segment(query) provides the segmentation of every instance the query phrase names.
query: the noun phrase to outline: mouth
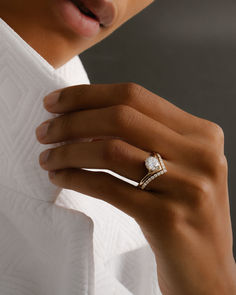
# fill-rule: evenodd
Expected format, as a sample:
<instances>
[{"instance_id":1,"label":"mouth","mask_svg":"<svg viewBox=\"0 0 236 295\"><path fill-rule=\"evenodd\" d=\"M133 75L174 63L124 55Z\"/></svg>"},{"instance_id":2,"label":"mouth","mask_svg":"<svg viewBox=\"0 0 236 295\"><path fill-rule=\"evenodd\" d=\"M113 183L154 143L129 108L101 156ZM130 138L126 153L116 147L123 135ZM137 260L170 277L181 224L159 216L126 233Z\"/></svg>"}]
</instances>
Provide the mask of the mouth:
<instances>
[{"instance_id":1,"label":"mouth","mask_svg":"<svg viewBox=\"0 0 236 295\"><path fill-rule=\"evenodd\" d=\"M116 15L116 8L112 0L54 0L58 3L57 8L60 15L65 24L76 33L81 36L86 38L90 38L94 37L103 29L108 27L112 25L115 19Z\"/></svg>"},{"instance_id":2,"label":"mouth","mask_svg":"<svg viewBox=\"0 0 236 295\"><path fill-rule=\"evenodd\" d=\"M96 15L90 10L89 10L81 0L70 0L80 11L80 12L89 17L99 22L99 24L102 28L104 26Z\"/></svg>"}]
</instances>

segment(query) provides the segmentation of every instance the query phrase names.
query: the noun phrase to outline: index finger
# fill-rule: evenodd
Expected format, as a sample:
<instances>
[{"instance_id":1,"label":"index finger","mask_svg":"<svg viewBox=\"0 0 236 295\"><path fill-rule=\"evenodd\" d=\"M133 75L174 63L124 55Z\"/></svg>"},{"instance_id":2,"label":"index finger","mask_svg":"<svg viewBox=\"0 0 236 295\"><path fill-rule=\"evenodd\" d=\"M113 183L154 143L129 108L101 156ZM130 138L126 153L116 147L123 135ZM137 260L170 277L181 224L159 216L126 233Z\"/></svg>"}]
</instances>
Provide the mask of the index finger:
<instances>
[{"instance_id":1,"label":"index finger","mask_svg":"<svg viewBox=\"0 0 236 295\"><path fill-rule=\"evenodd\" d=\"M132 83L126 83L122 84L104 84L82 85L74 86L58 90L50 95L46 96L44 100L44 106L49 112L56 113L64 113L88 109L95 109L118 105L127 105L133 108L155 120L165 125L171 129L181 134L191 133L198 127L199 121L196 117L182 110L165 99L153 93L139 85ZM57 97L57 102L53 104L49 104L54 96L54 103Z\"/></svg>"}]
</instances>

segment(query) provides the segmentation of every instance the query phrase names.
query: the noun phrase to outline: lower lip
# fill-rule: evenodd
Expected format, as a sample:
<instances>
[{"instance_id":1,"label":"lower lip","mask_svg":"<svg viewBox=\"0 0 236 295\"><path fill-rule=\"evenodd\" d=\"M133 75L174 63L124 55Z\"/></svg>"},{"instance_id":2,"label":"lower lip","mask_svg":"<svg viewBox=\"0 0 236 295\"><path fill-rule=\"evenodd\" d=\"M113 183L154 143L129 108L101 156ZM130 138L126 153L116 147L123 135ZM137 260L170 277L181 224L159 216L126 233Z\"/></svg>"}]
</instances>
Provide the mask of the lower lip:
<instances>
[{"instance_id":1,"label":"lower lip","mask_svg":"<svg viewBox=\"0 0 236 295\"><path fill-rule=\"evenodd\" d=\"M62 18L67 25L77 34L81 36L86 38L90 38L94 37L99 33L100 29L100 25L98 21L84 14L69 0L58 0L58 6L59 12Z\"/></svg>"}]
</instances>

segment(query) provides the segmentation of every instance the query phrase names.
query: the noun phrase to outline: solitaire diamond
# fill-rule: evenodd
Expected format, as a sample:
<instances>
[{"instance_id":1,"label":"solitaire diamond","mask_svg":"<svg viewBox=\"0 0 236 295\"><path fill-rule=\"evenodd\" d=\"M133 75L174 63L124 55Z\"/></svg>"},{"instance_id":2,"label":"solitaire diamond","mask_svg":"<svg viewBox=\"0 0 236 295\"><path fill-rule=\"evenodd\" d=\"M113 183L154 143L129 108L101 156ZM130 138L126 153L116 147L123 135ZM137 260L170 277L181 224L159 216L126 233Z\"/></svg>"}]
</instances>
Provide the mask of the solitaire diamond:
<instances>
[{"instance_id":1,"label":"solitaire diamond","mask_svg":"<svg viewBox=\"0 0 236 295\"><path fill-rule=\"evenodd\" d=\"M149 171L153 171L161 169L160 163L159 162L157 158L152 156L148 157L145 161L145 165L146 167Z\"/></svg>"}]
</instances>

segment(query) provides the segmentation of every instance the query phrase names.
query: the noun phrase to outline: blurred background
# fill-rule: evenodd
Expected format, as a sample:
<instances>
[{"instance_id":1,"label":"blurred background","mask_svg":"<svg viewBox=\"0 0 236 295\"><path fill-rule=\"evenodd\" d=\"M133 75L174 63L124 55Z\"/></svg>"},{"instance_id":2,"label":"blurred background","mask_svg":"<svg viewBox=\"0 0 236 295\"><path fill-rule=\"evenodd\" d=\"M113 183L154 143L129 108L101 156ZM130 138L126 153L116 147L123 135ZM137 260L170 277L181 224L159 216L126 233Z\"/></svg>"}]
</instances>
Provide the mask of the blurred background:
<instances>
[{"instance_id":1,"label":"blurred background","mask_svg":"<svg viewBox=\"0 0 236 295\"><path fill-rule=\"evenodd\" d=\"M193 114L218 123L225 131L225 151L229 164L229 185L231 212L234 235L234 252L236 257L236 152L236 137L234 128L236 124L236 4L234 0L158 0L140 14L125 24L108 38L80 55L82 61L88 73L91 83L104 83L135 82L154 92L187 111Z\"/></svg>"}]
</instances>

